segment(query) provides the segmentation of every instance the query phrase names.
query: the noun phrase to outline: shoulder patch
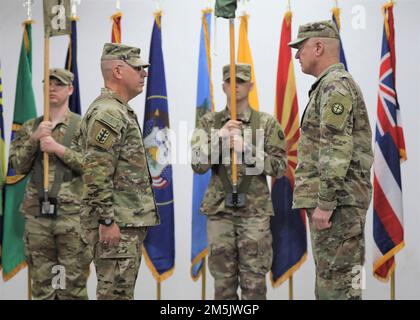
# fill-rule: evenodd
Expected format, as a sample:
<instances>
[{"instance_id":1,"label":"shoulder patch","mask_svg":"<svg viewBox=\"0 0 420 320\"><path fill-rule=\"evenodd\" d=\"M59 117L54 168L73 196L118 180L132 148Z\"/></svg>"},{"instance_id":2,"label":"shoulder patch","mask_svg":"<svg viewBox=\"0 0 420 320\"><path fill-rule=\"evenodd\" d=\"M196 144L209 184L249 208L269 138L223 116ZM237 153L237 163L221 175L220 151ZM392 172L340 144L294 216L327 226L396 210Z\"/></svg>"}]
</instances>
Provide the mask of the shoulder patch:
<instances>
[{"instance_id":1,"label":"shoulder patch","mask_svg":"<svg viewBox=\"0 0 420 320\"><path fill-rule=\"evenodd\" d=\"M112 130L111 130L109 126L103 124L103 122L98 119L99 120L95 120L90 131L90 135L89 140L91 144L95 145L108 150L112 146L115 141L117 137L117 133Z\"/></svg>"},{"instance_id":2,"label":"shoulder patch","mask_svg":"<svg viewBox=\"0 0 420 320\"><path fill-rule=\"evenodd\" d=\"M345 125L349 114L350 114L352 106L352 102L350 98L346 96L339 94L333 94L329 99L327 103L322 112L322 120L323 124L334 129L341 131L345 128Z\"/></svg>"}]
</instances>

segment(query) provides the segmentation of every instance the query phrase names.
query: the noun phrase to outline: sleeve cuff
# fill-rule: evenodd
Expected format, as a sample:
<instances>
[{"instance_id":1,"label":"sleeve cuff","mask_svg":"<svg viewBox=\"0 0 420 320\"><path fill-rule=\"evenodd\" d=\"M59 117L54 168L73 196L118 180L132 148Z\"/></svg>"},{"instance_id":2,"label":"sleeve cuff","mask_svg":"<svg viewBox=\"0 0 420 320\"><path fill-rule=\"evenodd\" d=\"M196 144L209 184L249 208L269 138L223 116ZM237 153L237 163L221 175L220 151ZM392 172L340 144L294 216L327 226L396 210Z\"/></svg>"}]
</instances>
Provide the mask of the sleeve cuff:
<instances>
[{"instance_id":1,"label":"sleeve cuff","mask_svg":"<svg viewBox=\"0 0 420 320\"><path fill-rule=\"evenodd\" d=\"M335 208L336 210L337 202L336 200L332 201L327 201L323 200L318 197L317 204L317 205L321 210L328 211L333 211Z\"/></svg>"}]
</instances>

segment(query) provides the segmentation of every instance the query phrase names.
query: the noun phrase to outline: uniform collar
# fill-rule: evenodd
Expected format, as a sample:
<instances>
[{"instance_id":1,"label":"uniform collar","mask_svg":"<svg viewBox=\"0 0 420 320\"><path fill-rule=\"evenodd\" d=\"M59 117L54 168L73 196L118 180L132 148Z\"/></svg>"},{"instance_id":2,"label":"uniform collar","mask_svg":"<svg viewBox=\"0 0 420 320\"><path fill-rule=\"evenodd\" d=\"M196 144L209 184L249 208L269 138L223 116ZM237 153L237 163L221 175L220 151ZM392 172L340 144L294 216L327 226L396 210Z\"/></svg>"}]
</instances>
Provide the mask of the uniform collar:
<instances>
[{"instance_id":1,"label":"uniform collar","mask_svg":"<svg viewBox=\"0 0 420 320\"><path fill-rule=\"evenodd\" d=\"M64 115L60 121L58 123L57 121L56 127L60 126L58 125L64 125L62 126L68 127L70 120L71 112L69 109Z\"/></svg>"},{"instance_id":2,"label":"uniform collar","mask_svg":"<svg viewBox=\"0 0 420 320\"><path fill-rule=\"evenodd\" d=\"M129 111L134 112L132 108L117 94L112 90L108 88L105 87L101 89L101 96L105 96L110 98L115 99L127 108Z\"/></svg>"},{"instance_id":3,"label":"uniform collar","mask_svg":"<svg viewBox=\"0 0 420 320\"><path fill-rule=\"evenodd\" d=\"M237 115L237 120L241 121L244 123L248 123L250 122L251 114L251 108L249 107L242 113ZM223 123L226 122L231 119L230 115L230 111L227 106L226 107L223 112L222 121Z\"/></svg>"},{"instance_id":4,"label":"uniform collar","mask_svg":"<svg viewBox=\"0 0 420 320\"><path fill-rule=\"evenodd\" d=\"M341 63L336 63L338 64L333 64L331 65L322 72L318 77L315 82L311 87L310 91L309 92L309 97L313 91L315 91L322 79L331 72L337 70L345 70L344 65Z\"/></svg>"}]
</instances>

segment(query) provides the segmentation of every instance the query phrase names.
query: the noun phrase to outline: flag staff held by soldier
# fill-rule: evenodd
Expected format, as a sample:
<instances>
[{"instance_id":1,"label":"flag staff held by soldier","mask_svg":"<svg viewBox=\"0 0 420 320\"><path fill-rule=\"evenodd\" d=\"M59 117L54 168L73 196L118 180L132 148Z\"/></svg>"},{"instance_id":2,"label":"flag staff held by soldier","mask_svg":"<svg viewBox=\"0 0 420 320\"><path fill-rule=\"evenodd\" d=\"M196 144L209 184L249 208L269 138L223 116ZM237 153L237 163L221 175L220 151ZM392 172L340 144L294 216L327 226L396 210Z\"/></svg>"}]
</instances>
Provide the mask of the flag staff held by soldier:
<instances>
[{"instance_id":1,"label":"flag staff held by soldier","mask_svg":"<svg viewBox=\"0 0 420 320\"><path fill-rule=\"evenodd\" d=\"M70 0L43 0L44 16L44 121L49 121L49 88L50 84L49 65L49 51L50 47L49 42L49 38L51 37L71 34L71 9ZM56 209L56 203L52 203L48 195L49 189L49 157L47 152L44 152L43 156L44 176L44 200L42 204L42 212L53 214Z\"/></svg>"},{"instance_id":2,"label":"flag staff held by soldier","mask_svg":"<svg viewBox=\"0 0 420 320\"><path fill-rule=\"evenodd\" d=\"M240 122L236 121L237 117L236 92L236 84L235 51L235 11L237 7L237 0L228 0L226 1L216 1L215 16L229 19L230 63L229 74L230 72L230 107L231 121L229 130L235 128L240 130ZM238 192L238 187L237 183L238 179L237 168L237 154L232 149L231 158L232 158L231 165L232 193L228 196L234 204L239 202L241 198Z\"/></svg>"}]
</instances>

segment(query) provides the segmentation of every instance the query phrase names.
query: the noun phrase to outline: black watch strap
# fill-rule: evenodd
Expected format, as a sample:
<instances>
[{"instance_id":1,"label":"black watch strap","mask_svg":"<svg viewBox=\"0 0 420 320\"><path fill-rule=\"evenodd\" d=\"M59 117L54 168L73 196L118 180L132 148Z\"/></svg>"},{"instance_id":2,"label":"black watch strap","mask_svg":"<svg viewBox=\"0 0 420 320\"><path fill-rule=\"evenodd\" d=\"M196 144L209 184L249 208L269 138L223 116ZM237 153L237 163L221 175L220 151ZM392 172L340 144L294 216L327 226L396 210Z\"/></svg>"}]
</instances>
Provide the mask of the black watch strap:
<instances>
[{"instance_id":1,"label":"black watch strap","mask_svg":"<svg viewBox=\"0 0 420 320\"><path fill-rule=\"evenodd\" d=\"M112 225L114 222L115 221L111 218L106 218L104 219L100 219L98 220L99 224L100 224L104 225L108 227Z\"/></svg>"}]
</instances>

